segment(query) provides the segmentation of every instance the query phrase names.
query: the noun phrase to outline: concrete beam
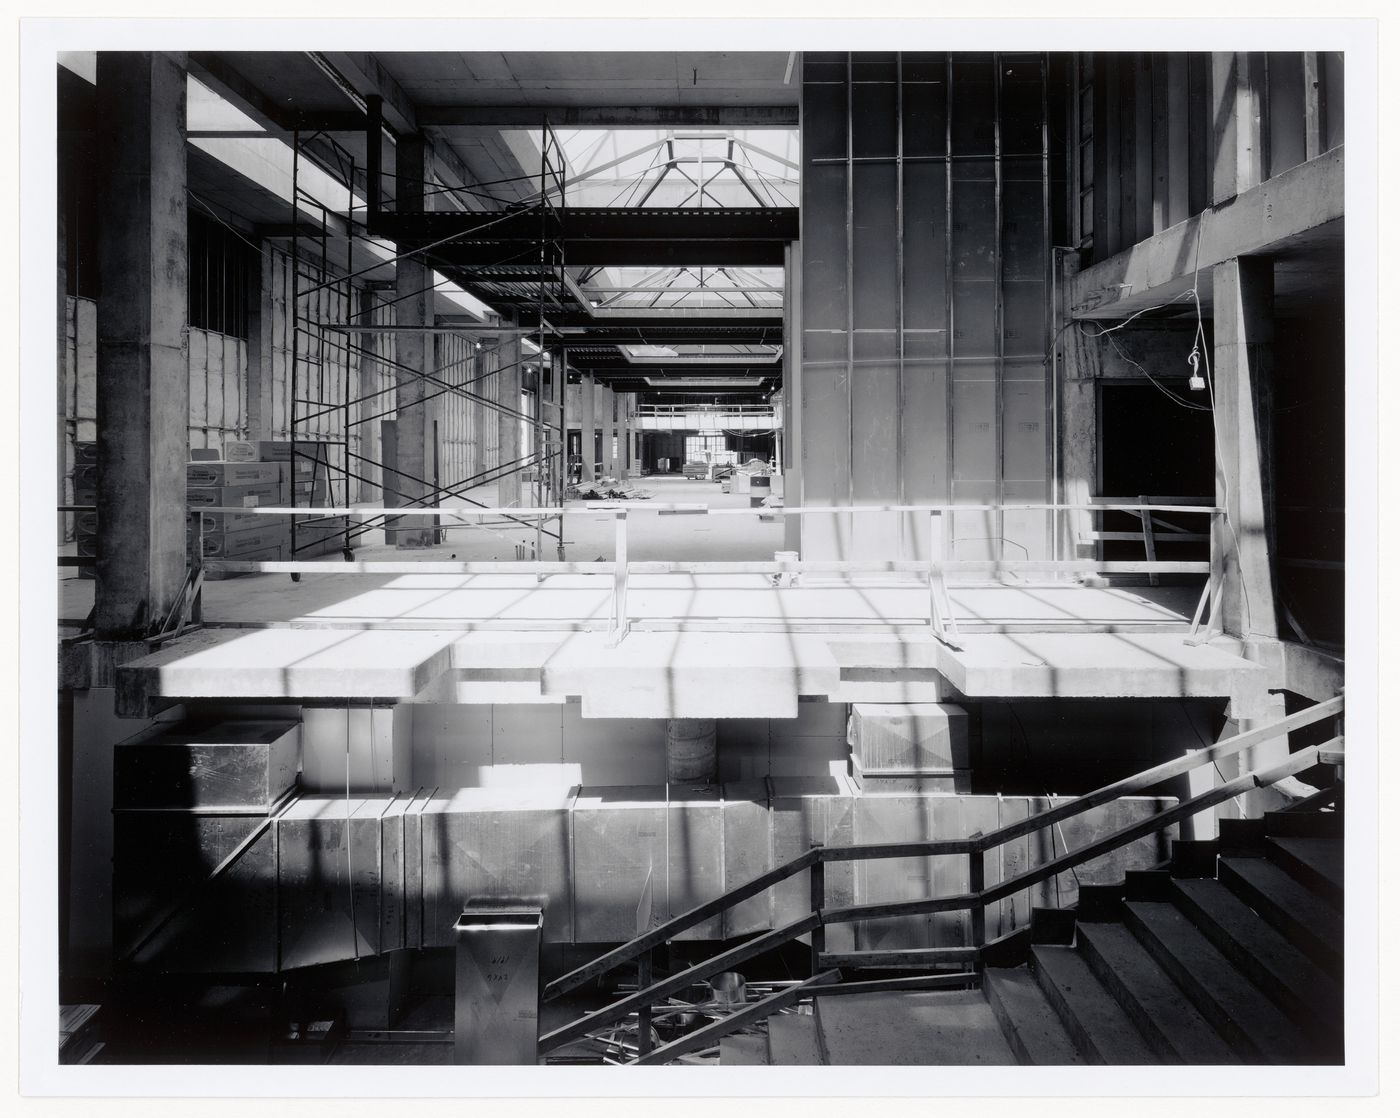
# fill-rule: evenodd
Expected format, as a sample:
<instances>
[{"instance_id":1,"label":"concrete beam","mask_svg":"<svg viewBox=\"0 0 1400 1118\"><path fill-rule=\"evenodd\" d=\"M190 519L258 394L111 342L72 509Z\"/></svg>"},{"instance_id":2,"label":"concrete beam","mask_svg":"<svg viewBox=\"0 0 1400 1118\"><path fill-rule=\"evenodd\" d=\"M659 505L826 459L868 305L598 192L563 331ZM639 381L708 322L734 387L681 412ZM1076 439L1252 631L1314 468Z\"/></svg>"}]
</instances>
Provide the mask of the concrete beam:
<instances>
[{"instance_id":1,"label":"concrete beam","mask_svg":"<svg viewBox=\"0 0 1400 1118\"><path fill-rule=\"evenodd\" d=\"M187 567L185 531L185 464L188 454L186 127L186 72L183 56L141 52L101 52L98 57L98 227L101 289L97 317L98 546L95 627L100 636L116 639L140 638L166 617L183 585Z\"/></svg>"},{"instance_id":2,"label":"concrete beam","mask_svg":"<svg viewBox=\"0 0 1400 1118\"><path fill-rule=\"evenodd\" d=\"M798 127L798 106L794 105L647 106L481 105L439 105L418 107L418 122L425 127L538 128L545 119L554 127L641 128L761 128Z\"/></svg>"},{"instance_id":3,"label":"concrete beam","mask_svg":"<svg viewBox=\"0 0 1400 1118\"><path fill-rule=\"evenodd\" d=\"M1182 297L1191 290L1197 274L1236 257L1275 253L1287 248L1290 242L1344 216L1344 149L1339 147L1270 179L1079 273L1070 283L1069 298L1070 316L1080 319L1115 319Z\"/></svg>"}]
</instances>

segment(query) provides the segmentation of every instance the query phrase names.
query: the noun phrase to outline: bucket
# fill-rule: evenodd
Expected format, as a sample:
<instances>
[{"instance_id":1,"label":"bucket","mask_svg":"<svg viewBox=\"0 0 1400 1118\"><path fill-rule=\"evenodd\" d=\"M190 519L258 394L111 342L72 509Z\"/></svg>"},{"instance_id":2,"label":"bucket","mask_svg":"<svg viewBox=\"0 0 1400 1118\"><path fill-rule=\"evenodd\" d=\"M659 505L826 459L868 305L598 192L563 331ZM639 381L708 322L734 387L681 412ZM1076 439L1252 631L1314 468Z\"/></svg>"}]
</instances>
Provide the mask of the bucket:
<instances>
[{"instance_id":1,"label":"bucket","mask_svg":"<svg viewBox=\"0 0 1400 1118\"><path fill-rule=\"evenodd\" d=\"M736 972L723 972L711 978L710 985L714 1002L718 1005L726 1007L739 1007L744 1005L746 1000L746 982L743 976Z\"/></svg>"}]
</instances>

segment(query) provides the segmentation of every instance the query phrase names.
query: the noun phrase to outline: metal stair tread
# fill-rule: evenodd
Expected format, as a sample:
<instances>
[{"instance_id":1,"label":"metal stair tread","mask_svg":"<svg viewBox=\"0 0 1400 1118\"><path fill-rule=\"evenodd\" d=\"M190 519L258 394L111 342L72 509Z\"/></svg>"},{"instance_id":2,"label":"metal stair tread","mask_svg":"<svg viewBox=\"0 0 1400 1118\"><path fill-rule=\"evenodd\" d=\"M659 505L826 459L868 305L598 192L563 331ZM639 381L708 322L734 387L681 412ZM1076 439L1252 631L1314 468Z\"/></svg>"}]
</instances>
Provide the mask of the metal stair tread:
<instances>
[{"instance_id":1,"label":"metal stair tread","mask_svg":"<svg viewBox=\"0 0 1400 1118\"><path fill-rule=\"evenodd\" d=\"M1080 947L1104 984L1125 1004L1125 1008L1152 1044L1165 1045L1171 1054L1163 1053L1164 1058L1192 1065L1240 1064L1239 1057L1127 927L1119 922L1079 924ZM1113 972L1110 979L1100 967Z\"/></svg>"},{"instance_id":2,"label":"metal stair tread","mask_svg":"<svg viewBox=\"0 0 1400 1118\"><path fill-rule=\"evenodd\" d=\"M1160 1064L1160 1060L1124 1010L1093 973L1084 959L1074 948L1066 946L1037 945L1032 948L1033 965L1047 995L1060 1011L1070 1035L1088 1048L1089 1062L1117 1065Z\"/></svg>"},{"instance_id":3,"label":"metal stair tread","mask_svg":"<svg viewBox=\"0 0 1400 1118\"><path fill-rule=\"evenodd\" d=\"M824 1064L820 1038L816 1020L813 1015L784 1013L772 1016L768 1022L769 1037L768 1042L770 1064L786 1066L814 1066Z\"/></svg>"},{"instance_id":4,"label":"metal stair tread","mask_svg":"<svg viewBox=\"0 0 1400 1118\"><path fill-rule=\"evenodd\" d=\"M1310 1020L1319 1020L1317 1015L1341 1006L1341 988L1325 972L1221 882L1207 879L1174 881L1173 888L1182 897L1178 903L1221 951L1266 990L1271 986L1286 993L1295 1010L1294 1017L1307 1027Z\"/></svg>"},{"instance_id":5,"label":"metal stair tread","mask_svg":"<svg viewBox=\"0 0 1400 1118\"><path fill-rule=\"evenodd\" d=\"M1025 965L1014 968L989 968L984 973L984 992L1010 1045L1021 1062L1041 1066L1082 1065L1085 1061L1055 1010Z\"/></svg>"},{"instance_id":6,"label":"metal stair tread","mask_svg":"<svg viewBox=\"0 0 1400 1118\"><path fill-rule=\"evenodd\" d=\"M1188 917L1169 901L1129 901L1126 906L1133 929L1163 967L1185 991L1205 1017L1213 1023L1249 1063L1259 1062L1285 1064L1315 1062L1313 1049L1295 1025L1192 924Z\"/></svg>"},{"instance_id":7,"label":"metal stair tread","mask_svg":"<svg viewBox=\"0 0 1400 1118\"><path fill-rule=\"evenodd\" d=\"M1336 962L1340 961L1343 927L1342 915L1335 906L1292 876L1288 871L1262 857L1222 857L1219 861L1219 879L1239 894L1263 917L1316 959L1319 955Z\"/></svg>"},{"instance_id":8,"label":"metal stair tread","mask_svg":"<svg viewBox=\"0 0 1400 1118\"><path fill-rule=\"evenodd\" d=\"M1342 903L1344 890L1344 845L1339 839L1324 837L1283 836L1271 836L1267 841L1271 858L1293 872L1299 872L1308 884L1334 903Z\"/></svg>"}]
</instances>

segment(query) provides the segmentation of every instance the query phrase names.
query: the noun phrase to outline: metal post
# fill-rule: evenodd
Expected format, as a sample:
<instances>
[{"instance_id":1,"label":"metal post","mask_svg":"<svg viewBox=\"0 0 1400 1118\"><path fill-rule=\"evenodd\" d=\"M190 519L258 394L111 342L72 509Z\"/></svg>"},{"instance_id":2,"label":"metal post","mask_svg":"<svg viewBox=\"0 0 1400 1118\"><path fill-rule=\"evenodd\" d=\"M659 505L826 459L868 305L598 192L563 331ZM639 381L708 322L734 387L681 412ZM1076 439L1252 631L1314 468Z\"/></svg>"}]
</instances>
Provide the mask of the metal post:
<instances>
[{"instance_id":1,"label":"metal post","mask_svg":"<svg viewBox=\"0 0 1400 1118\"><path fill-rule=\"evenodd\" d=\"M980 896L985 887L985 874L984 853L979 847L968 853L968 892L975 898L970 910L971 936L971 946L980 948L986 943L985 908ZM981 838L981 831L976 831L969 837L974 840ZM974 965L979 970L981 966L980 960Z\"/></svg>"},{"instance_id":2,"label":"metal post","mask_svg":"<svg viewBox=\"0 0 1400 1118\"><path fill-rule=\"evenodd\" d=\"M810 889L811 911L821 913L825 906L825 885L824 862L817 859L810 868ZM821 956L826 951L825 924L818 924L811 932L811 973L815 975L821 972ZM824 845L820 842L812 842L812 848L818 849Z\"/></svg>"},{"instance_id":3,"label":"metal post","mask_svg":"<svg viewBox=\"0 0 1400 1118\"><path fill-rule=\"evenodd\" d=\"M651 1050L652 1014L651 1005L647 1004L638 1009L638 1056L646 1056ZM638 981L638 990L646 990L653 982L653 949L648 949L639 956L637 965Z\"/></svg>"},{"instance_id":4,"label":"metal post","mask_svg":"<svg viewBox=\"0 0 1400 1118\"><path fill-rule=\"evenodd\" d=\"M628 632L627 603L628 564L627 559L627 510L623 508L615 511L615 545L613 611L613 621L610 635L609 646L614 646L623 640Z\"/></svg>"}]
</instances>

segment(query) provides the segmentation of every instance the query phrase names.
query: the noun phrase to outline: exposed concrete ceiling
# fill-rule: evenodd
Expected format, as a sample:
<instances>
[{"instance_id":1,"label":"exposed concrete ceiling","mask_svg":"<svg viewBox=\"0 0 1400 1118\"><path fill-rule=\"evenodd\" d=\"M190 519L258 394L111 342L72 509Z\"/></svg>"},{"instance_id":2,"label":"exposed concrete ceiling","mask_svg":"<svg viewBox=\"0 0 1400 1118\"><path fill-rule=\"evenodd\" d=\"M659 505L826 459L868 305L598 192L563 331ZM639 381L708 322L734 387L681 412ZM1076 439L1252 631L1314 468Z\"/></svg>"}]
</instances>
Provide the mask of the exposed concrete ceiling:
<instances>
[{"instance_id":1,"label":"exposed concrete ceiling","mask_svg":"<svg viewBox=\"0 0 1400 1118\"><path fill-rule=\"evenodd\" d=\"M797 105L798 85L788 77L787 52L418 52L378 54L377 59L418 106L482 105L569 106Z\"/></svg>"}]
</instances>

